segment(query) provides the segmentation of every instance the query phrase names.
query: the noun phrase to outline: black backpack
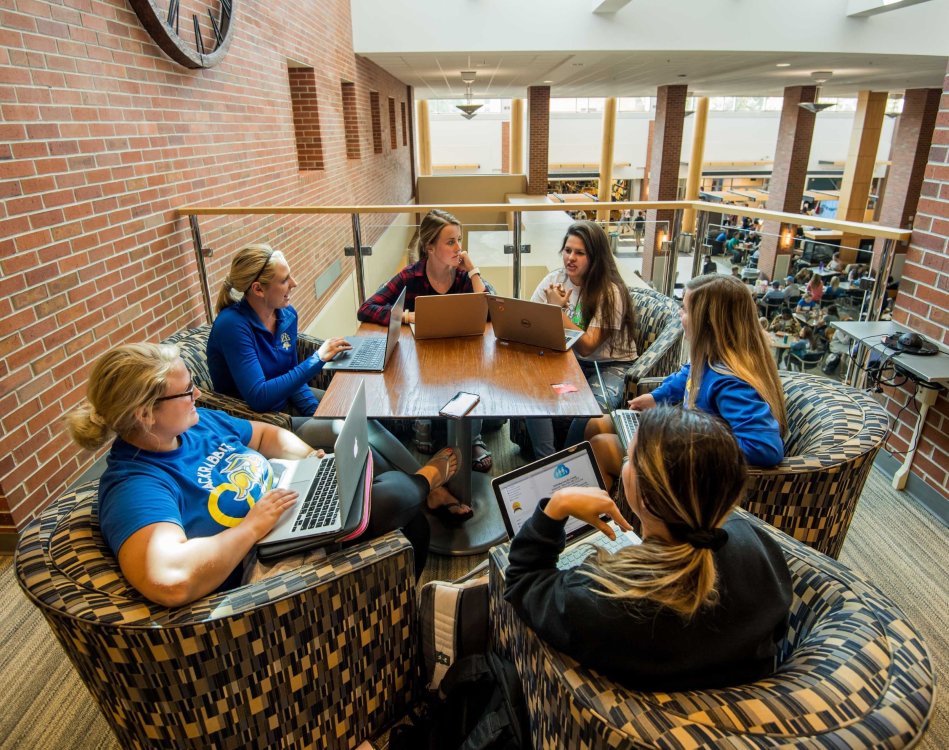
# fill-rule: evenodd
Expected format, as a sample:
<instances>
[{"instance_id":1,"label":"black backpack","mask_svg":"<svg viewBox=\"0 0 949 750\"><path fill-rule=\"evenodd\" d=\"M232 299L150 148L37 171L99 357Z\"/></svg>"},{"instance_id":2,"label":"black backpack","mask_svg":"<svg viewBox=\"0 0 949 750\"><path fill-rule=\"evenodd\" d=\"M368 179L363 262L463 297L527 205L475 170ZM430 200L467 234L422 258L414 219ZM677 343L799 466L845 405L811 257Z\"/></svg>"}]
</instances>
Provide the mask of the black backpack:
<instances>
[{"instance_id":1,"label":"black backpack","mask_svg":"<svg viewBox=\"0 0 949 750\"><path fill-rule=\"evenodd\" d=\"M464 656L450 667L441 682L438 696L429 698L415 715L410 717L410 723L395 727L390 734L389 750L525 750L531 745L526 706L518 675L513 664L493 653Z\"/></svg>"}]
</instances>

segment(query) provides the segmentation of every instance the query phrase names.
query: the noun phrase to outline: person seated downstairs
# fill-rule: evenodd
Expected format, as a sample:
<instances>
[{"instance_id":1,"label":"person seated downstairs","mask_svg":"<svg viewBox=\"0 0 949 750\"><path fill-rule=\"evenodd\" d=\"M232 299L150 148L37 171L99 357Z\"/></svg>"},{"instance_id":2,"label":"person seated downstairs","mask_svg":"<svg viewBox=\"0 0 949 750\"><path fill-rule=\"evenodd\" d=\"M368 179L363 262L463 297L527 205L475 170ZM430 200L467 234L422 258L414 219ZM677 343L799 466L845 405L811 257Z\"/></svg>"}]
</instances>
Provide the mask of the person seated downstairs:
<instances>
[{"instance_id":1,"label":"person seated downstairs","mask_svg":"<svg viewBox=\"0 0 949 750\"><path fill-rule=\"evenodd\" d=\"M622 474L626 496L641 523L642 544L625 547L613 555L602 550L592 553L580 567L561 571L555 565L565 545L565 521L570 515L592 524L614 538L613 530L599 517L609 515L621 528L631 528L604 490L573 487L559 490L541 504L511 542L504 596L524 621L550 645L629 688L650 691L702 689L747 683L766 677L777 669L778 644L787 630L792 591L790 573L779 546L764 529L731 512L741 501L747 474L744 458L728 427L721 420L697 410L660 407L644 412Z\"/></svg>"}]
</instances>

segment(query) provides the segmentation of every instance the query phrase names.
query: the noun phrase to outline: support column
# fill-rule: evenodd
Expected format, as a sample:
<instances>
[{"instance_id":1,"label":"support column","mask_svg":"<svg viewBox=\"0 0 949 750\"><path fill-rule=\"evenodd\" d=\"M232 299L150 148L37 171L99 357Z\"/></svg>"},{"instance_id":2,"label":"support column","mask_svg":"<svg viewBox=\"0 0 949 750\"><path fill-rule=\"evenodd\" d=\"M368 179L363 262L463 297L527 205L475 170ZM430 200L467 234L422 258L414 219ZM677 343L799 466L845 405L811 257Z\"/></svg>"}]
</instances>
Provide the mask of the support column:
<instances>
[{"instance_id":1,"label":"support column","mask_svg":"<svg viewBox=\"0 0 949 750\"><path fill-rule=\"evenodd\" d=\"M548 186L549 146L549 118L550 86L535 86L528 88L528 195L546 195Z\"/></svg>"},{"instance_id":2,"label":"support column","mask_svg":"<svg viewBox=\"0 0 949 750\"><path fill-rule=\"evenodd\" d=\"M503 121L500 123L501 127L501 173L510 174L510 121Z\"/></svg>"},{"instance_id":3,"label":"support column","mask_svg":"<svg viewBox=\"0 0 949 750\"><path fill-rule=\"evenodd\" d=\"M604 104L601 153L598 199L601 203L606 204L612 201L612 187L617 101L616 97L607 97ZM598 211L597 218L601 221L608 221L610 217L610 210L608 207Z\"/></svg>"},{"instance_id":4,"label":"support column","mask_svg":"<svg viewBox=\"0 0 949 750\"><path fill-rule=\"evenodd\" d=\"M648 200L661 201L673 201L677 199L680 162L687 90L687 85L658 86L654 137L650 167ZM655 256L661 252L661 241L670 239L675 210L648 210L643 251L643 277L653 281Z\"/></svg>"},{"instance_id":5,"label":"support column","mask_svg":"<svg viewBox=\"0 0 949 750\"><path fill-rule=\"evenodd\" d=\"M704 150L709 103L708 97L699 97L696 102L696 106L692 147L685 196L686 200L698 200L704 154ZM692 208L683 212L683 232L695 233L696 213ZM700 248L705 238L695 238L695 248Z\"/></svg>"},{"instance_id":6,"label":"support column","mask_svg":"<svg viewBox=\"0 0 949 750\"><path fill-rule=\"evenodd\" d=\"M778 136L775 148L774 162L767 204L769 210L800 214L815 122L815 114L799 107L799 103L814 102L816 97L816 86L796 86L785 88ZM779 256L789 256L794 243L784 239L793 237L793 228L774 221L766 221L763 225L759 255L758 268L773 277ZM782 270L787 264L782 262Z\"/></svg>"},{"instance_id":7,"label":"support column","mask_svg":"<svg viewBox=\"0 0 949 750\"><path fill-rule=\"evenodd\" d=\"M859 222L866 222L866 213L883 124L888 92L861 91L858 95L857 108L854 119L847 159L843 176L837 213L837 219ZM841 240L841 261L852 262L856 257L856 250L846 249L859 247L860 235L844 234Z\"/></svg>"},{"instance_id":8,"label":"support column","mask_svg":"<svg viewBox=\"0 0 949 750\"><path fill-rule=\"evenodd\" d=\"M642 202L648 200L650 167L652 158L652 152L655 129L655 120L650 120L648 125L646 149L643 174L643 178L640 184L640 193L639 198Z\"/></svg>"},{"instance_id":9,"label":"support column","mask_svg":"<svg viewBox=\"0 0 949 750\"><path fill-rule=\"evenodd\" d=\"M884 193L881 198L879 210L879 223L889 226L911 229L919 199L933 137L942 91L938 89L914 89L905 91L903 111L899 118L892 138L890 164ZM872 268L878 268L884 240L877 239L874 245Z\"/></svg>"},{"instance_id":10,"label":"support column","mask_svg":"<svg viewBox=\"0 0 949 750\"><path fill-rule=\"evenodd\" d=\"M428 100L419 100L417 116L418 124L419 172L420 176L430 176L432 171L430 126Z\"/></svg>"},{"instance_id":11,"label":"support column","mask_svg":"<svg viewBox=\"0 0 949 750\"><path fill-rule=\"evenodd\" d=\"M510 171L513 174L524 174L524 99L512 99L511 114L511 148Z\"/></svg>"}]
</instances>

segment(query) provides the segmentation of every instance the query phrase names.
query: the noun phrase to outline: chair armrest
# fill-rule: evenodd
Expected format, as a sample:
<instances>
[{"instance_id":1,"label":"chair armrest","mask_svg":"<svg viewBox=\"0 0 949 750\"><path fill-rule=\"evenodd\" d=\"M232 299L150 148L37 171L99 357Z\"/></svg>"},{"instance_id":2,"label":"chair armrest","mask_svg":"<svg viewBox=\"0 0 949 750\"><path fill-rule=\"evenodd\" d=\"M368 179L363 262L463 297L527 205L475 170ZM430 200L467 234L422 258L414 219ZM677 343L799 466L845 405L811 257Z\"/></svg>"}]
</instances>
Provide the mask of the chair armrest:
<instances>
[{"instance_id":1,"label":"chair armrest","mask_svg":"<svg viewBox=\"0 0 949 750\"><path fill-rule=\"evenodd\" d=\"M233 416L245 419L269 423L288 430L292 429L292 423L289 415L279 412L255 412L242 400L214 392L202 391L199 400L201 406L225 412Z\"/></svg>"},{"instance_id":2,"label":"chair armrest","mask_svg":"<svg viewBox=\"0 0 949 750\"><path fill-rule=\"evenodd\" d=\"M316 353L325 340L311 336L307 334L299 333L297 340L297 354L298 362L301 362ZM332 375L332 371L322 371L309 381L309 385L313 387L325 390L329 385Z\"/></svg>"}]
</instances>

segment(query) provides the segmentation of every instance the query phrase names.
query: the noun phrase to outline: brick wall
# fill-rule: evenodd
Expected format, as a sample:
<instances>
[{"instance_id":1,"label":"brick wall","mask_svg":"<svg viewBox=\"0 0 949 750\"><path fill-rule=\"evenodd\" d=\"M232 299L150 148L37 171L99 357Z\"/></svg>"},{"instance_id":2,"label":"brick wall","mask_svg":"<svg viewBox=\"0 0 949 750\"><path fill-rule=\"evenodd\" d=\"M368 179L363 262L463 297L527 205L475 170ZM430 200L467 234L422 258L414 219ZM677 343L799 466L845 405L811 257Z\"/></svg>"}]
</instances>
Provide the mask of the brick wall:
<instances>
[{"instance_id":1,"label":"brick wall","mask_svg":"<svg viewBox=\"0 0 949 750\"><path fill-rule=\"evenodd\" d=\"M917 208L913 231L894 312L894 319L944 344L949 345L949 73L945 81L920 199ZM949 498L949 402L943 392L930 410L925 429L920 439L912 471L934 489ZM910 393L905 389L888 389L886 406L892 415L900 414L894 433L886 446L892 452L908 451L916 416L913 404L900 412Z\"/></svg>"},{"instance_id":2,"label":"brick wall","mask_svg":"<svg viewBox=\"0 0 949 750\"><path fill-rule=\"evenodd\" d=\"M548 183L549 151L549 118L550 86L535 86L528 89L528 195L546 195Z\"/></svg>"},{"instance_id":3,"label":"brick wall","mask_svg":"<svg viewBox=\"0 0 949 750\"><path fill-rule=\"evenodd\" d=\"M408 87L352 53L350 10L348 1L266 3L248 0L241 5L230 50L219 67L191 72L165 59L124 0L101 0L80 10L58 2L35 1L0 5L0 496L0 532L20 527L90 463L91 457L70 445L60 418L81 399L90 362L116 343L155 340L205 320L188 221L176 215L176 207L191 204L215 205L401 203L412 197L410 149L403 137L394 150L387 138L379 155L373 150L369 92L407 103ZM213 292L217 291L232 253L248 240L271 240L287 253L300 286L293 301L306 326L320 307L312 292L316 276L341 257L344 244L351 244L349 216L208 218L201 221L203 241L215 251L208 270ZM287 61L313 69L321 133L322 169L299 170ZM348 159L341 83L353 83L353 114L359 126L356 158ZM371 244L387 219L375 216L364 229L364 241ZM352 260L343 258L344 275Z\"/></svg>"}]
</instances>

